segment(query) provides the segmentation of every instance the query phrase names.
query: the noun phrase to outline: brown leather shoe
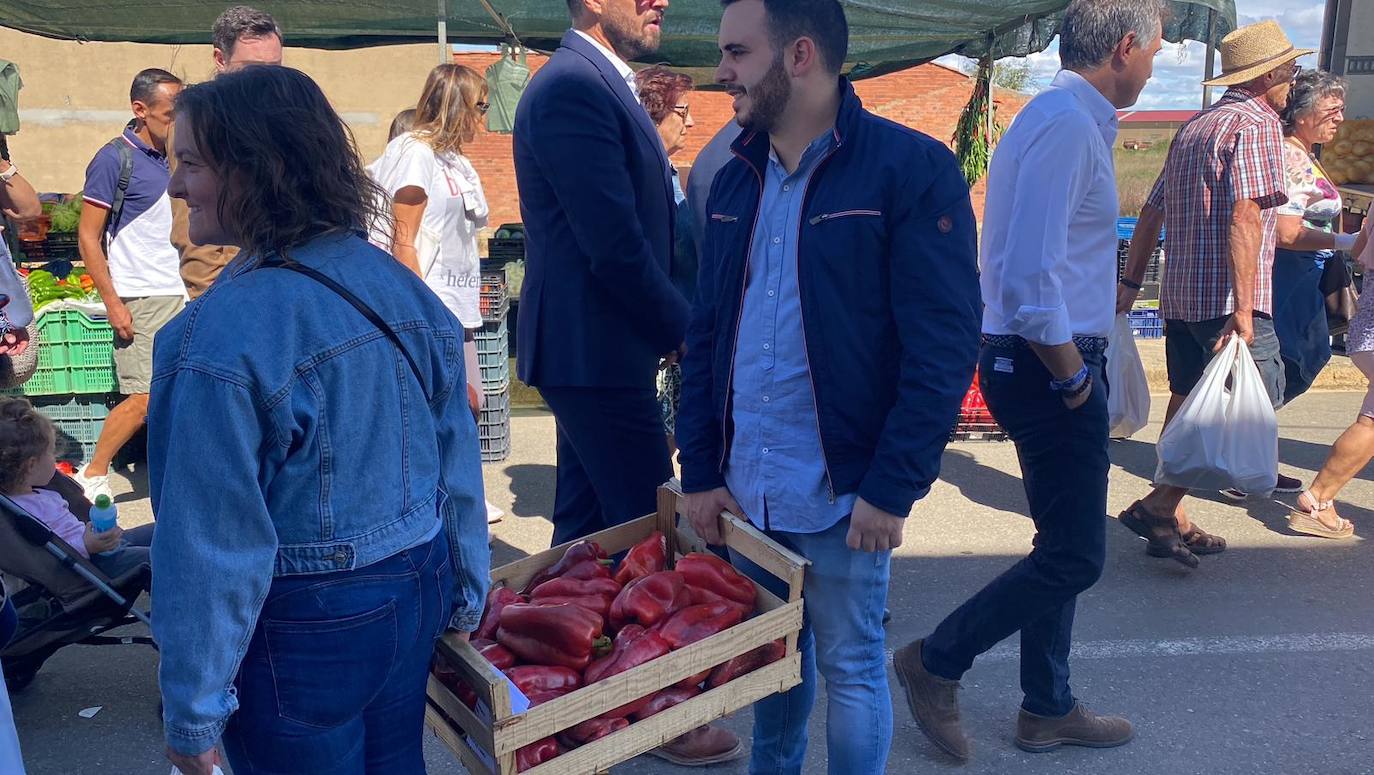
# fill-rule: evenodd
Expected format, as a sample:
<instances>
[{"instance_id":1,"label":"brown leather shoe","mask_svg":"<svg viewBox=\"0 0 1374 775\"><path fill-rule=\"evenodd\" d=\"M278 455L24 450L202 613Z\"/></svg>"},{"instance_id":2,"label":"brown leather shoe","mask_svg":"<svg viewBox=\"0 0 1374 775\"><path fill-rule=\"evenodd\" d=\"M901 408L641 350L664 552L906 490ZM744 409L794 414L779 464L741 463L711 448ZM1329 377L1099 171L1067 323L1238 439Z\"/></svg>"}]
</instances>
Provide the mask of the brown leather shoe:
<instances>
[{"instance_id":1,"label":"brown leather shoe","mask_svg":"<svg viewBox=\"0 0 1374 775\"><path fill-rule=\"evenodd\" d=\"M689 767L715 765L736 760L744 757L746 752L739 738L733 733L722 727L707 724L684 734L649 753L679 766Z\"/></svg>"},{"instance_id":2,"label":"brown leather shoe","mask_svg":"<svg viewBox=\"0 0 1374 775\"><path fill-rule=\"evenodd\" d=\"M894 652L893 665L900 683L904 690L909 707L920 729L937 748L962 761L967 761L971 755L971 742L962 730L957 695L961 682L935 676L926 669L922 660L923 639L917 640Z\"/></svg>"},{"instance_id":3,"label":"brown leather shoe","mask_svg":"<svg viewBox=\"0 0 1374 775\"><path fill-rule=\"evenodd\" d=\"M1023 750L1034 753L1048 752L1062 745L1073 745L1097 748L1107 748L1120 746L1130 742L1133 737L1133 728L1130 722L1123 718L1097 715L1078 702L1070 713L1061 717L1048 717L1036 715L1022 709L1019 714L1017 725L1016 745Z\"/></svg>"}]
</instances>

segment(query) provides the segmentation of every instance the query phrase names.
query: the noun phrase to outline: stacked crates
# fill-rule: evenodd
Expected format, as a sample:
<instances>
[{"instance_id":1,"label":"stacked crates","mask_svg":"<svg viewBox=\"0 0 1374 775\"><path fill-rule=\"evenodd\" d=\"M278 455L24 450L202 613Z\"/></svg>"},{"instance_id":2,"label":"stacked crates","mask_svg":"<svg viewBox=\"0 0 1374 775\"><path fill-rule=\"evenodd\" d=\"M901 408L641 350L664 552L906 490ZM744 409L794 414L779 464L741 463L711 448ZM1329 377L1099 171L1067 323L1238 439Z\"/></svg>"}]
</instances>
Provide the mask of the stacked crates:
<instances>
[{"instance_id":1,"label":"stacked crates","mask_svg":"<svg viewBox=\"0 0 1374 775\"><path fill-rule=\"evenodd\" d=\"M994 418L981 393L978 374L975 370L973 381L963 400L958 419L951 433L951 441L1002 441L1007 439L1007 435Z\"/></svg>"},{"instance_id":2,"label":"stacked crates","mask_svg":"<svg viewBox=\"0 0 1374 775\"><path fill-rule=\"evenodd\" d=\"M485 325L475 334L485 402L478 423L482 462L501 462L510 455L510 387L509 344L510 332L508 326L509 299L504 270L484 268L482 274L481 307Z\"/></svg>"},{"instance_id":3,"label":"stacked crates","mask_svg":"<svg viewBox=\"0 0 1374 775\"><path fill-rule=\"evenodd\" d=\"M1133 334L1136 338L1145 339L1159 339L1164 337L1164 325L1160 313L1157 309L1137 309L1127 313Z\"/></svg>"},{"instance_id":4,"label":"stacked crates","mask_svg":"<svg viewBox=\"0 0 1374 775\"><path fill-rule=\"evenodd\" d=\"M1159 243L1155 247L1148 262L1142 282L1142 287L1135 305L1136 309L1157 309L1160 296L1160 285L1163 257L1163 233ZM1133 217L1123 217L1118 219L1117 229L1118 241L1118 278L1122 277L1125 271L1134 232L1138 219Z\"/></svg>"},{"instance_id":5,"label":"stacked crates","mask_svg":"<svg viewBox=\"0 0 1374 775\"><path fill-rule=\"evenodd\" d=\"M82 311L70 308L42 310L37 319L38 341L38 362L34 375L19 388L2 391L8 395L24 395L57 426L57 456L59 460L80 464L90 459L111 406L117 402L113 355L113 332L107 322L90 318Z\"/></svg>"}]
</instances>

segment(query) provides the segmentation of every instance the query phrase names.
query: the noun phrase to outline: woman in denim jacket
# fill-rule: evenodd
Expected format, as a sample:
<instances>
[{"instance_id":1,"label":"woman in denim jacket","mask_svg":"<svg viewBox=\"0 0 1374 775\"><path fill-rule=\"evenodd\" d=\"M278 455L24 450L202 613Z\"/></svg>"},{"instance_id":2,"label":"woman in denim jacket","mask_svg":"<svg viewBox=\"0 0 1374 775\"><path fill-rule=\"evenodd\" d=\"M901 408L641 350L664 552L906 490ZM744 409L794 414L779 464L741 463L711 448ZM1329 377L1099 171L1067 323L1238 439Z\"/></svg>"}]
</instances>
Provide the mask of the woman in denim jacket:
<instances>
[{"instance_id":1,"label":"woman in denim jacket","mask_svg":"<svg viewBox=\"0 0 1374 775\"><path fill-rule=\"evenodd\" d=\"M168 193L187 202L194 243L236 245L243 250L210 289L157 335L149 417L150 488L158 523L153 544L154 633L161 649L160 679L169 759L188 775L211 772L219 739L235 773L421 773L426 673L436 639L447 626L464 633L477 626L490 572L478 440L466 393L462 326L413 273L358 235L371 220L374 195L347 129L312 80L294 69L259 65L185 90L178 101L177 168ZM328 283L332 281L375 313L375 322Z\"/></svg>"}]
</instances>

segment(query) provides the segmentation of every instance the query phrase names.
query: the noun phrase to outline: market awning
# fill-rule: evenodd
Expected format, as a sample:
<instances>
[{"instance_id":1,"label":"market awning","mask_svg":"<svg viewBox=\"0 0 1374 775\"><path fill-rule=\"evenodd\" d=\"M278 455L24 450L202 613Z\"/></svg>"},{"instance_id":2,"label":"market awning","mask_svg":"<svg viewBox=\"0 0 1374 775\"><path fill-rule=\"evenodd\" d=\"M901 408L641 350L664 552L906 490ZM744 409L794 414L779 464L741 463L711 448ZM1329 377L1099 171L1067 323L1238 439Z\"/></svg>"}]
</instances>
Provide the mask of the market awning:
<instances>
[{"instance_id":1,"label":"market awning","mask_svg":"<svg viewBox=\"0 0 1374 775\"><path fill-rule=\"evenodd\" d=\"M438 23L442 17L451 43L495 43L510 39L511 30L529 48L552 51L569 24L564 0L260 0L252 3L272 13L284 28L288 45L327 49L435 41ZM978 58L986 53L991 34L995 56L1022 56L1045 49L1058 30L1060 15L1069 0L843 0L851 27L850 50L854 77L868 77L906 68L952 52ZM207 43L213 21L230 0L122 0L116 3L87 0L0 0L0 25L54 38L172 44ZM721 9L719 0L673 0L667 14L663 46L651 60L683 68L713 68L719 59L716 37ZM1207 40L1209 10L1217 12L1213 41L1235 28L1235 0L1175 0L1166 33L1167 40Z\"/></svg>"}]
</instances>

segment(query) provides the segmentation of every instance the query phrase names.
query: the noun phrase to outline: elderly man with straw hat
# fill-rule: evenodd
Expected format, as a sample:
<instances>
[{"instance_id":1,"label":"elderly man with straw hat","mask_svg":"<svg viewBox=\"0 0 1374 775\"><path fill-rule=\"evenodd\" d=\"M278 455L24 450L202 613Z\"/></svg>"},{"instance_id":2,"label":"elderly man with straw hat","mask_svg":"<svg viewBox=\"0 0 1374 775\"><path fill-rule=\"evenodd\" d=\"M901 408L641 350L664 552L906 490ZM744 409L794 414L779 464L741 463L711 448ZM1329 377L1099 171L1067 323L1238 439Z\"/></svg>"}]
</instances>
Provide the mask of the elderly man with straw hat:
<instances>
[{"instance_id":1,"label":"elderly man with straw hat","mask_svg":"<svg viewBox=\"0 0 1374 775\"><path fill-rule=\"evenodd\" d=\"M1265 21L1230 32L1220 44L1223 73L1205 84L1229 87L1221 100L1181 127L1137 225L1127 266L1118 288L1118 311L1128 310L1135 300L1151 251L1165 225L1165 269L1161 290L1161 314L1165 321L1166 355L1171 395L1166 418L1166 426L1195 386L1212 355L1236 332L1248 345L1275 408L1283 402L1285 376L1272 317L1272 278L1278 208L1287 201L1283 165L1283 131L1280 113L1286 105L1292 81L1301 68L1295 61L1313 50L1295 48L1275 21ZM1223 552L1226 541L1193 525L1181 505L1187 490L1162 485L1122 513L1119 522L1147 540L1149 554L1197 567L1199 555ZM1300 492L1301 481L1278 475L1276 492Z\"/></svg>"}]
</instances>

